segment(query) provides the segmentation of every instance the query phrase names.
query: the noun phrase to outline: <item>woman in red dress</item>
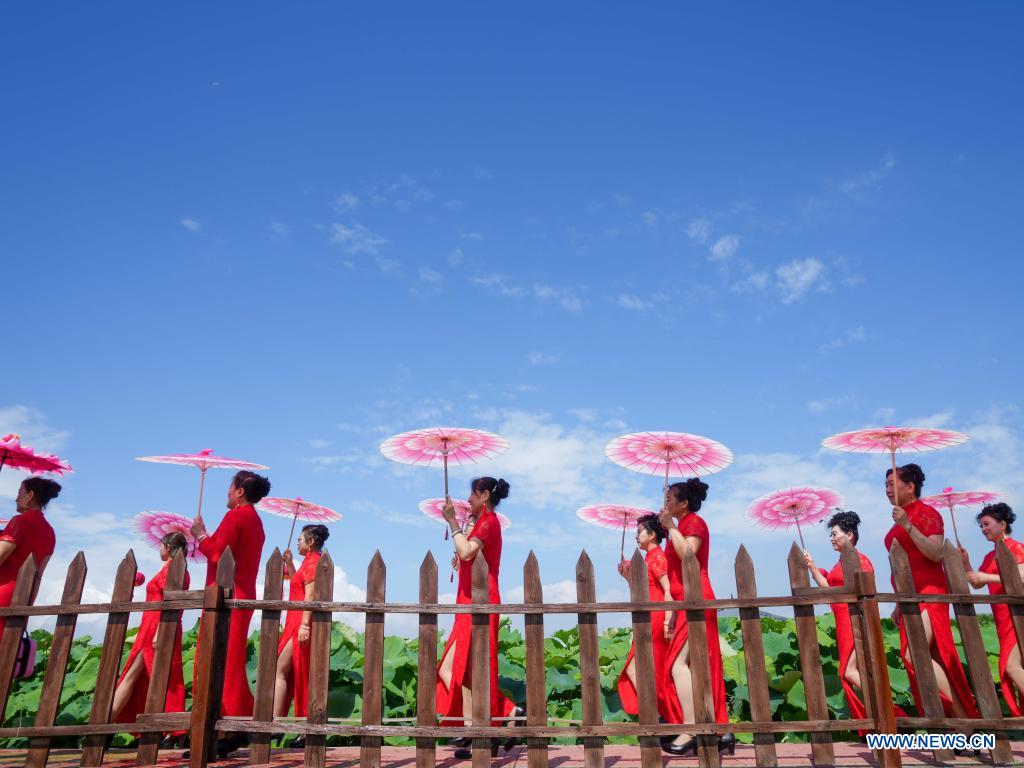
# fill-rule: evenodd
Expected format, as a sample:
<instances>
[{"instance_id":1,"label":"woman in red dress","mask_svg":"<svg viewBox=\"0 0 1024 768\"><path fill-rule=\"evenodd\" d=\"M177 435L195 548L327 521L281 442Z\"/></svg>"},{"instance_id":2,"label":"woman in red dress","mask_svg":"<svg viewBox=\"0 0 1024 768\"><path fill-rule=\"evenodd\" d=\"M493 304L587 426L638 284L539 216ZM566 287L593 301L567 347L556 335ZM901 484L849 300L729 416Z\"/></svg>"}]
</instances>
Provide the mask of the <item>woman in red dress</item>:
<instances>
[{"instance_id":1,"label":"woman in red dress","mask_svg":"<svg viewBox=\"0 0 1024 768\"><path fill-rule=\"evenodd\" d=\"M637 523L636 540L638 547L645 552L649 597L650 602L672 600L668 574L668 565L665 553L661 546L666 533L657 515L651 514L640 518ZM667 637L665 631L665 611L652 611L650 617L655 673L659 712L664 720L665 714L664 707L666 677L664 673L664 661L667 650ZM638 713L636 666L634 661L635 641L631 647L618 682L618 690L623 710L634 717ZM620 574L628 581L630 561L622 560L618 568Z\"/></svg>"},{"instance_id":2,"label":"woman in red dress","mask_svg":"<svg viewBox=\"0 0 1024 768\"><path fill-rule=\"evenodd\" d=\"M1003 604L992 606L999 643L999 668L1001 688L1011 715L1019 718L1024 710L1024 670L1019 649L1008 606ZM998 503L985 506L976 518L985 538L994 543L1003 542L1015 558L1022 576L1024 576L1024 544L1009 538L1016 515L1006 503ZM972 570L967 552L961 546L960 551L970 584L976 588L987 586L991 595L1005 594L998 568L994 549L986 555L978 571Z\"/></svg>"},{"instance_id":3,"label":"woman in red dress","mask_svg":"<svg viewBox=\"0 0 1024 768\"><path fill-rule=\"evenodd\" d=\"M274 710L275 717L285 717L294 698L294 716L305 717L308 713L308 693L310 654L309 646L312 611L292 609L288 611L284 628L279 641ZM323 546L330 533L324 525L305 525L297 540L298 553L304 558L298 569L295 569L290 550L283 552L284 568L284 577L290 580L289 601L311 601L314 596L314 581ZM305 741L301 737L292 747L303 746Z\"/></svg>"},{"instance_id":4,"label":"woman in red dress","mask_svg":"<svg viewBox=\"0 0 1024 768\"><path fill-rule=\"evenodd\" d=\"M39 477L30 477L21 483L16 499L17 514L0 533L0 607L9 607L12 599L18 573L27 558L33 555L36 566L36 576L30 602L34 602L41 580L42 574L55 548L55 537L53 529L45 518L43 511L49 502L60 494L61 486L54 481ZM0 618L0 633L5 625L5 619Z\"/></svg>"},{"instance_id":5,"label":"woman in red dress","mask_svg":"<svg viewBox=\"0 0 1024 768\"><path fill-rule=\"evenodd\" d=\"M111 711L115 722L134 723L139 714L144 712L153 665L157 632L160 622L161 610L149 610L144 612L130 652L115 690ZM172 532L162 538L160 546L160 556L165 566L146 584L146 602L159 602L163 601L170 561L180 552L184 555L188 547L186 537L180 532ZM185 712L185 690L182 666L182 625L179 617L172 653L171 667L167 688L164 712ZM162 749L171 748L181 743L185 730L171 734L161 745ZM181 589L189 589L190 579L186 571ZM141 583L142 577L139 573L137 583Z\"/></svg>"},{"instance_id":6,"label":"woman in red dress","mask_svg":"<svg viewBox=\"0 0 1024 768\"><path fill-rule=\"evenodd\" d=\"M502 541L500 525L494 510L509 493L509 484L503 479L482 476L472 482L468 500L473 518L472 528L468 534L459 527L454 508L449 498L444 509L444 516L451 530L459 572L456 604L472 603L472 566L477 555L482 554L488 565L489 603L500 605L499 576ZM439 664L436 691L437 711L443 725L460 725L464 716L468 725L472 708L472 685L470 660L471 640L471 614L456 614L453 627ZM522 711L499 690L497 656L499 614L490 614L490 710L494 725L506 724L505 718L521 716ZM459 746L454 755L461 760L471 757L468 740L454 738L453 743ZM498 743L494 741L491 752L497 754ZM506 750L512 745L505 741Z\"/></svg>"},{"instance_id":7,"label":"woman in red dress","mask_svg":"<svg viewBox=\"0 0 1024 768\"><path fill-rule=\"evenodd\" d=\"M854 640L848 605L844 603L830 604L835 619L840 678L848 704L851 719L863 719L868 716L860 693L862 686L857 657L854 653ZM840 511L828 521L831 543L834 550L840 552L847 547L853 548L859 558L860 568L863 572L874 572L871 560L856 548L859 537L859 517L854 511ZM804 554L811 576L820 587L835 587L844 586L845 582L841 559L829 572L817 567L810 552L804 549ZM902 709L896 706L896 715L901 718L907 715ZM869 731L859 730L862 737Z\"/></svg>"},{"instance_id":8,"label":"woman in red dress","mask_svg":"<svg viewBox=\"0 0 1024 768\"><path fill-rule=\"evenodd\" d=\"M208 535L202 517L198 516L191 529L200 550L207 559L208 565L206 585L214 584L220 556L230 546L235 562L235 578L233 596L237 599L257 599L256 584L265 536L262 522L253 505L263 499L270 491L270 483L267 478L248 471L239 471L234 477L227 493L227 513L214 533ZM253 610L231 610L221 710L223 716L252 716L254 703L246 669L248 632ZM247 735L235 732L217 743L218 756L224 756L247 743Z\"/></svg>"},{"instance_id":9,"label":"woman in red dress","mask_svg":"<svg viewBox=\"0 0 1024 768\"><path fill-rule=\"evenodd\" d=\"M925 476L920 466L912 463L899 468L895 474L891 469L886 472L886 493L893 506L893 526L884 538L885 550L890 550L893 542L898 541L907 554L916 592L920 594L949 594L942 563L944 540L944 525L941 515L932 507L919 500ZM937 684L946 716L979 718L980 716L953 640L948 603L921 603L920 608L926 636L928 640ZM898 608L894 615L900 627L901 653L910 681L912 694L919 712L923 711L915 671L910 657L905 626Z\"/></svg>"},{"instance_id":10,"label":"woman in red dress","mask_svg":"<svg viewBox=\"0 0 1024 768\"><path fill-rule=\"evenodd\" d=\"M686 481L674 483L666 489L664 506L660 518L667 532L670 544L666 554L673 599L685 599L682 575L682 559L687 549L696 556L700 569L703 599L714 599L715 595L708 576L708 563L710 536L707 524L697 513L707 496L708 485L695 477ZM695 718L691 670L689 664L688 628L684 611L678 611L669 621L665 632L672 635L665 659L665 673L669 678L666 688L664 720L673 723L693 723ZM715 723L728 723L728 714L716 610L707 610L704 615L711 676L711 694L713 699ZM663 750L675 756L696 753L696 739L683 732L673 742L663 742ZM719 751L734 752L736 740L734 734L727 734L719 739Z\"/></svg>"}]
</instances>

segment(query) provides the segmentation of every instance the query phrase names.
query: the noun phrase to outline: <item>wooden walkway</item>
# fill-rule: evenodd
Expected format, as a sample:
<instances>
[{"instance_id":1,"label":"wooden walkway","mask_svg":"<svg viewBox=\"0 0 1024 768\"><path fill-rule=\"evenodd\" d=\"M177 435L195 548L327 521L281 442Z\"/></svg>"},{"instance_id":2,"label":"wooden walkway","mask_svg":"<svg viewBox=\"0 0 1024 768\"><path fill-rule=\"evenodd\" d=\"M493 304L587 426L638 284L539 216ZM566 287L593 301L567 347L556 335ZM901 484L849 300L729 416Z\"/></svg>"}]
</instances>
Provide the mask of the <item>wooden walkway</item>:
<instances>
[{"instance_id":1,"label":"wooden walkway","mask_svg":"<svg viewBox=\"0 0 1024 768\"><path fill-rule=\"evenodd\" d=\"M860 744L835 743L836 768L863 768L876 765L869 750ZM812 768L810 744L781 744L777 745L779 768ZM933 766L948 765L975 766L992 764L987 754L980 762L963 756L949 762L938 762L930 752L907 751L902 753L903 766ZM640 768L640 752L638 747L627 745L606 745L605 750L605 768ZM583 746L552 746L549 751L549 765L553 768L581 768L584 764ZM383 747L381 768L415 768L415 747ZM338 747L327 749L327 766L334 768L359 768L359 747ZM754 747L749 745L739 745L734 756L723 755L722 768L746 768L755 766ZM503 752L491 763L496 768L527 768L526 748L518 745L508 753ZM275 768L301 768L304 763L302 750L274 750L271 765ZM135 768L136 750L114 750L108 752L105 764L122 768ZM52 750L48 765L59 766L78 766L82 754L75 750ZM470 767L470 761L457 761L452 758L452 748L439 746L437 765L441 768ZM26 752L18 750L0 750L0 766L24 766ZM247 750L241 750L230 759L215 764L226 768L240 768L250 765ZM158 763L161 768L175 768L189 764L180 757L181 751L173 751L162 756ZM679 758L664 755L662 765L689 768L698 764L696 757ZM1024 742L1012 742L1014 765L1024 766Z\"/></svg>"}]
</instances>

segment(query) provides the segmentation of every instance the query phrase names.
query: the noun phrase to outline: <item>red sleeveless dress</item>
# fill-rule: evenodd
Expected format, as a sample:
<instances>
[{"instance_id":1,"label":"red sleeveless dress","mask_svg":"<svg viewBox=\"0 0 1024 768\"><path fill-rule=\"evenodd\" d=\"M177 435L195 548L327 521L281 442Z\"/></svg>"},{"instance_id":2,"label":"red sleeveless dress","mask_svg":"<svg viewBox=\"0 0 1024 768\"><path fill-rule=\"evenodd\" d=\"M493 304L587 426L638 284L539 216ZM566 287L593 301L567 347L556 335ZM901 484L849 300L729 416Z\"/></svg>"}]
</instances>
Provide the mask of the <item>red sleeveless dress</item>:
<instances>
[{"instance_id":1,"label":"red sleeveless dress","mask_svg":"<svg viewBox=\"0 0 1024 768\"><path fill-rule=\"evenodd\" d=\"M161 613L158 609L143 612L139 629L117 684L122 683L135 658L141 654L143 659L144 671L137 680L130 697L117 717L117 723L134 723L138 715L144 713L155 653L154 647ZM173 648L170 674L167 689L164 712L185 712L185 690L182 663L182 625L179 617ZM163 600L170 560L146 585L146 602L159 602ZM182 589L188 589L190 584L189 574L185 572Z\"/></svg>"},{"instance_id":2,"label":"red sleeveless dress","mask_svg":"<svg viewBox=\"0 0 1024 768\"><path fill-rule=\"evenodd\" d=\"M664 689L666 679L664 669L664 662L668 644L664 636L665 611L651 612L651 629L659 713L665 718ZM668 564L664 550L658 545L645 554L648 579L649 601L654 602L664 600L665 594L658 579L668 574ZM618 690L623 710L631 715L639 715L637 692L625 671L633 659L635 651L635 641L630 649L618 681Z\"/></svg>"},{"instance_id":3,"label":"red sleeveless dress","mask_svg":"<svg viewBox=\"0 0 1024 768\"><path fill-rule=\"evenodd\" d=\"M287 611L286 621L279 642L278 655L282 652L289 642L293 642L293 654L292 673L288 681L287 700L294 698L294 716L306 717L308 713L310 651L310 642L300 643L297 636L304 611L299 608ZM290 580L288 600L293 601L305 601L306 585L315 581L316 569L321 557L321 553L311 551L305 558Z\"/></svg>"},{"instance_id":4,"label":"red sleeveless dress","mask_svg":"<svg viewBox=\"0 0 1024 768\"><path fill-rule=\"evenodd\" d=\"M1001 688L1012 717L1020 717L1024 708L1024 694L1014 686L1012 679L1006 673L1007 662L1012 651L1018 644L1008 606L1004 604L991 606L999 641L999 668ZM1003 541L1018 564L1024 563L1024 545L1006 536ZM995 556L995 549L986 555L979 569L983 573L998 575L998 568ZM987 588L992 595L1004 594L1005 590L1002 583L989 583Z\"/></svg>"},{"instance_id":5,"label":"red sleeveless dress","mask_svg":"<svg viewBox=\"0 0 1024 768\"><path fill-rule=\"evenodd\" d=\"M720 723L729 722L716 611L709 610L704 613L710 669L715 722ZM671 674L672 667L688 638L688 628L685 611L677 611L675 631L666 654L665 663L665 674L667 681L665 692L666 711L663 716L667 723L683 723L683 712ZM678 524L678 530L684 537L699 537L702 543L696 555L702 580L702 599L714 599L715 595L708 576L708 555L710 547L710 535L706 522L696 513L688 513ZM666 548L671 592L674 599L683 599L682 563L670 539Z\"/></svg>"},{"instance_id":6,"label":"red sleeveless dress","mask_svg":"<svg viewBox=\"0 0 1024 768\"><path fill-rule=\"evenodd\" d=\"M450 689L445 686L439 674L436 686L436 710L442 725L461 726L463 715L462 685L472 688L470 657L472 618L470 614L456 614L452 631L438 665L439 670L454 644L455 650ZM499 522L495 514L485 508L470 534L470 539L479 539L482 545L481 551L489 567L488 582L490 604L500 604L501 599L498 585L502 544L502 536ZM515 706L498 688L497 648L500 617L497 613L489 616L490 640L490 696L492 717L508 717ZM472 567L475 557L469 561L459 560L459 575L456 604L472 604ZM505 725L496 721L492 725ZM459 718L450 721L443 718Z\"/></svg>"},{"instance_id":7,"label":"red sleeveless dress","mask_svg":"<svg viewBox=\"0 0 1024 768\"><path fill-rule=\"evenodd\" d=\"M933 634L932 650L949 679L951 688L968 717L976 718L980 716L953 639L948 604L922 603L920 607L922 614L929 617ZM921 594L948 594L948 588L942 564L928 559L915 545L908 532L897 524L885 536L884 542L887 552L895 539L906 552L913 577L915 590ZM932 507L917 499L903 506L911 523L925 536L945 534L942 516ZM899 623L901 643L900 652L907 670L913 696L919 712L923 712L916 676L909 651L905 626L902 617ZM953 716L952 701L942 694L942 704L947 717Z\"/></svg>"}]
</instances>

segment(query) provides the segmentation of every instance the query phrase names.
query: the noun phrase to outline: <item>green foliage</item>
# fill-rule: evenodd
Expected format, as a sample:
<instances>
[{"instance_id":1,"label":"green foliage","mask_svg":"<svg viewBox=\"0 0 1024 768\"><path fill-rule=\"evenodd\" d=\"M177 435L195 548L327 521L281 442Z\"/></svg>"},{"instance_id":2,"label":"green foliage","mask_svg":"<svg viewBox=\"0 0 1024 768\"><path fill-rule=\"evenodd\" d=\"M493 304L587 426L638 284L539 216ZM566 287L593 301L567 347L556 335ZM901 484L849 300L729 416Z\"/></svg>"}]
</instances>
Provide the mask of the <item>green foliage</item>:
<instances>
[{"instance_id":1,"label":"green foliage","mask_svg":"<svg viewBox=\"0 0 1024 768\"><path fill-rule=\"evenodd\" d=\"M766 617L761 620L772 715L779 720L807 719L805 691L799 665L794 621ZM364 636L343 623L333 623L330 649L329 716L339 718L357 718L361 715L364 654ZM549 718L581 719L579 641L577 629L560 630L544 640ZM416 714L418 641L389 636L384 641L383 710L384 718L414 718ZM68 726L87 722L98 671L101 647L86 636L73 641L56 723ZM751 720L743 642L738 618L722 617L718 622L731 720ZM626 627L601 632L598 644L604 718L609 723L629 720L622 710L616 685L631 645L631 631ZM14 681L4 718L6 728L32 724L37 709L52 639L48 632L38 629L31 634L38 644L34 676ZM499 681L504 693L517 702L525 702L525 639L505 618L499 632ZM848 718L849 714L839 675L834 617L830 614L818 617L817 629L828 704L834 718ZM882 622L894 702L913 714L909 682L899 657L899 633L888 618ZM980 615L979 619L993 674L998 675L998 641L991 615ZM192 673L198 626L183 634L183 661L187 695L191 695ZM251 683L255 686L258 632L250 638L247 668ZM24 747L26 739L1 739L0 747ZM129 734L118 734L115 746L133 742ZM785 734L784 740L805 741L803 734ZM76 746L76 740L61 739L56 746ZM329 744L356 743L353 739L331 739ZM130 645L129 641L121 658L124 665ZM443 650L444 637L439 637L438 654ZM749 742L749 734L738 737Z\"/></svg>"}]
</instances>

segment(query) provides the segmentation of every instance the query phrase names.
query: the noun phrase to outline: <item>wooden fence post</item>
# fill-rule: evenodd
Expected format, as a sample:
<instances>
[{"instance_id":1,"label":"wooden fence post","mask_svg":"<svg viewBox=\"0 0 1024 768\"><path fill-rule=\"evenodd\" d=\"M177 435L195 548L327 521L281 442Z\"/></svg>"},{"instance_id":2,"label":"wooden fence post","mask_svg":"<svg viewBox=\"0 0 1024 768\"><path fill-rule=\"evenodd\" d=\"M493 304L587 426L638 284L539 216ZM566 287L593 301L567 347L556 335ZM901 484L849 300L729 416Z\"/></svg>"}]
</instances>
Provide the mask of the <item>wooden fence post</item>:
<instances>
[{"instance_id":1,"label":"wooden fence post","mask_svg":"<svg viewBox=\"0 0 1024 768\"><path fill-rule=\"evenodd\" d=\"M854 658L857 664L858 671L863 670L866 664L862 626L861 610L858 602L847 604L854 645ZM843 582L845 587L853 592L856 588L856 574L862 570L859 556L854 545L849 544L840 551L840 562L843 574ZM873 703L870 696L863 694L863 701L867 717L874 719ZM863 672L861 672L862 693L865 689Z\"/></svg>"},{"instance_id":2,"label":"wooden fence post","mask_svg":"<svg viewBox=\"0 0 1024 768\"><path fill-rule=\"evenodd\" d=\"M772 720L764 649L759 608L752 607L739 609L748 687L748 694L752 720L756 722L767 722ZM753 563L745 547L741 544L735 560L735 569L737 593L740 598L757 598L756 578ZM757 766L774 767L778 763L774 737L772 733L754 732L755 760Z\"/></svg>"},{"instance_id":3,"label":"wooden fence post","mask_svg":"<svg viewBox=\"0 0 1024 768\"><path fill-rule=\"evenodd\" d=\"M208 761L215 758L216 742L214 727L220 713L221 699L226 661L227 643L231 614L224 601L231 592L234 581L235 561L229 546L224 551L219 559L215 582L205 588L203 609L195 659L195 680L193 688L193 707L190 721L191 743L190 768L206 768Z\"/></svg>"},{"instance_id":4,"label":"wooden fence post","mask_svg":"<svg viewBox=\"0 0 1024 768\"><path fill-rule=\"evenodd\" d=\"M899 608L903 629L906 635L912 665L914 669L924 716L935 720L943 720L945 716L932 663L929 645L923 624L920 603L899 603ZM899 595L912 595L917 593L906 553L898 541L893 540L889 556L895 592ZM939 762L948 763L955 759L951 749L934 750L934 756Z\"/></svg>"},{"instance_id":5,"label":"wooden fence post","mask_svg":"<svg viewBox=\"0 0 1024 768\"><path fill-rule=\"evenodd\" d=\"M953 603L970 676L981 717L987 719L1002 720L1002 711L988 663L988 659L974 605L970 603ZM954 595L970 594L970 589L960 554L947 538L944 543L944 565L950 593ZM1013 763L1011 746L1005 731L995 730L996 744L991 753L995 766Z\"/></svg>"},{"instance_id":6,"label":"wooden fence post","mask_svg":"<svg viewBox=\"0 0 1024 768\"><path fill-rule=\"evenodd\" d=\"M108 616L94 694L88 724L93 725L110 723L111 709L130 613L126 612L111 612ZM134 593L137 567L133 552L129 550L117 569L110 601L115 604L131 601ZM106 734L84 736L81 760L82 768L96 768L102 764L106 741Z\"/></svg>"},{"instance_id":7,"label":"wooden fence post","mask_svg":"<svg viewBox=\"0 0 1024 768\"><path fill-rule=\"evenodd\" d=\"M384 654L383 650L385 613L381 612L366 612L364 639L364 673L361 723L365 725L380 725L382 716L382 695ZM386 598L386 566L378 550L368 566L366 603L383 603ZM380 768L382 739L378 737L361 736L360 762L361 768Z\"/></svg>"},{"instance_id":8,"label":"wooden fence post","mask_svg":"<svg viewBox=\"0 0 1024 768\"><path fill-rule=\"evenodd\" d=\"M996 546L996 561L1003 588L1006 594L1016 596L1024 596L1024 581L1021 577L1018 563L1003 541L999 541ZM1024 659L1024 604L1017 603L1008 605L1009 614L1015 630L1018 648Z\"/></svg>"},{"instance_id":9,"label":"wooden fence post","mask_svg":"<svg viewBox=\"0 0 1024 768\"><path fill-rule=\"evenodd\" d=\"M58 615L52 639L44 680L34 724L38 727L52 726L56 716L77 620L77 614ZM80 605L87 569L84 553L79 551L69 567L61 602L62 606ZM31 768L43 768L47 763L50 750L51 739L47 737L30 738L26 764Z\"/></svg>"},{"instance_id":10,"label":"wooden fence post","mask_svg":"<svg viewBox=\"0 0 1024 768\"><path fill-rule=\"evenodd\" d=\"M324 611L314 611L311 620L309 686L309 696L307 722L311 724L323 724L327 723L332 623L332 613ZM314 600L322 602L332 602L335 568L328 552L323 552L316 570L314 585ZM304 766L311 768L324 768L326 760L326 735L307 734L304 753Z\"/></svg>"},{"instance_id":11,"label":"wooden fence post","mask_svg":"<svg viewBox=\"0 0 1024 768\"><path fill-rule=\"evenodd\" d=\"M525 632L527 725L541 727L547 725L547 714L546 671L544 661L543 613L531 613L524 616ZM531 549L524 566L524 603L536 605L543 603L543 592L537 559ZM528 737L528 768L548 768L548 739L544 738Z\"/></svg>"},{"instance_id":12,"label":"wooden fence post","mask_svg":"<svg viewBox=\"0 0 1024 768\"><path fill-rule=\"evenodd\" d=\"M638 720L641 725L657 725L659 720L651 619L651 613L646 611L634 611L631 616L632 622L635 672L637 684ZM631 603L644 603L650 600L646 564L638 549L630 560L629 582ZM659 739L654 736L639 736L638 740L640 745L642 768L660 768L662 763ZM665 616L666 623L671 617Z\"/></svg>"},{"instance_id":13,"label":"wooden fence post","mask_svg":"<svg viewBox=\"0 0 1024 768\"><path fill-rule=\"evenodd\" d=\"M261 614L257 675L253 717L254 722L270 722L274 720L274 705L281 611L264 609ZM267 601L282 600L284 578L283 559L279 549L275 548L266 564L263 599ZM263 765L270 763L270 749L271 733L252 732L250 736L250 761L252 765Z\"/></svg>"},{"instance_id":14,"label":"wooden fence post","mask_svg":"<svg viewBox=\"0 0 1024 768\"><path fill-rule=\"evenodd\" d=\"M603 725L602 699L597 631L597 614L592 612L579 612L578 621L582 706L582 720L585 727ZM596 603L596 590L593 563L584 549L579 557L576 567L577 602L581 604ZM586 768L604 768L604 738L583 738L584 752L584 764Z\"/></svg>"},{"instance_id":15,"label":"wooden fence post","mask_svg":"<svg viewBox=\"0 0 1024 768\"><path fill-rule=\"evenodd\" d=\"M163 610L160 616L159 624L155 638L153 663L144 711L145 714L163 713L166 705L166 696L170 676L174 645L182 612L178 610ZM161 735L158 731L140 734L137 755L138 766L148 766L156 763ZM166 582L165 591L175 591L183 589L186 566L184 553L178 552L169 566Z\"/></svg>"},{"instance_id":16,"label":"wooden fence post","mask_svg":"<svg viewBox=\"0 0 1024 768\"><path fill-rule=\"evenodd\" d=\"M438 617L436 613L420 613L419 618L418 648L417 701L417 726L433 726L437 725L436 708L437 649L437 633ZM419 600L421 604L436 604L438 600L438 567L432 555L429 551L420 565L420 582ZM436 761L437 740L433 738L416 738L416 768L434 768Z\"/></svg>"},{"instance_id":17,"label":"wooden fence post","mask_svg":"<svg viewBox=\"0 0 1024 768\"><path fill-rule=\"evenodd\" d=\"M830 720L825 693L823 671L821 665L814 605L794 606L794 612L802 678L809 720ZM809 575L802 550L793 542L788 559L791 586L794 596L799 588L810 588ZM834 749L830 732L812 732L809 736L812 749L812 758L815 765L835 765Z\"/></svg>"},{"instance_id":18,"label":"wooden fence post","mask_svg":"<svg viewBox=\"0 0 1024 768\"><path fill-rule=\"evenodd\" d=\"M482 613L473 613L471 623L471 657L469 661L471 665L472 693L472 726L491 726L490 679L490 614ZM490 604L488 580L489 569L486 560L481 554L474 558L472 569L472 603L477 606ZM473 738L472 743L472 768L488 768L491 761L491 740L486 738Z\"/></svg>"},{"instance_id":19,"label":"wooden fence post","mask_svg":"<svg viewBox=\"0 0 1024 768\"><path fill-rule=\"evenodd\" d=\"M693 690L695 722L700 725L716 722L707 631L707 617L704 609L685 609L689 665ZM686 545L681 564L685 600L703 600L703 584L699 564L693 551ZM712 734L701 734L697 737L697 755L703 768L718 768L720 761L718 749L719 736Z\"/></svg>"},{"instance_id":20,"label":"wooden fence post","mask_svg":"<svg viewBox=\"0 0 1024 768\"><path fill-rule=\"evenodd\" d=\"M19 645L27 624L27 616L8 616L5 621L2 637L0 641L0 714L5 713L13 677L14 665ZM34 558L28 557L19 570L11 600L11 607L27 606L31 604L36 568Z\"/></svg>"},{"instance_id":21,"label":"wooden fence post","mask_svg":"<svg viewBox=\"0 0 1024 768\"><path fill-rule=\"evenodd\" d=\"M875 598L876 588L873 572L856 571L854 575L854 585L859 598L859 612L861 619L861 633L864 649L864 664L859 668L865 700L870 699L876 733L896 733L895 713L889 676L878 602ZM879 763L879 768L901 768L900 750L875 750Z\"/></svg>"}]
</instances>

